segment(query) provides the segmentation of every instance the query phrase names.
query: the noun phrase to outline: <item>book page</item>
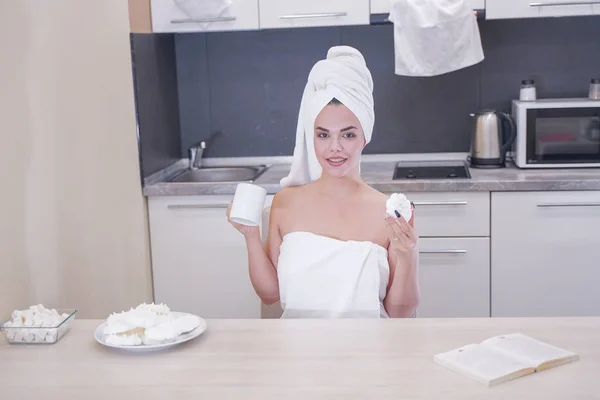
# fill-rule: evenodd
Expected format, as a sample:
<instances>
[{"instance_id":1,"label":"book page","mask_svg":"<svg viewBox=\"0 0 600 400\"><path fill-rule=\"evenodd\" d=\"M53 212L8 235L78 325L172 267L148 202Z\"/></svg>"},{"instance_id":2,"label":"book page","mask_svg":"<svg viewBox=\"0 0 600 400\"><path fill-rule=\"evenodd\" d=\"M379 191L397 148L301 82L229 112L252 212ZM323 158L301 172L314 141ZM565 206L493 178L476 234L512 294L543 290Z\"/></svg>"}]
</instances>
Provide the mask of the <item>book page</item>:
<instances>
[{"instance_id":1,"label":"book page","mask_svg":"<svg viewBox=\"0 0 600 400\"><path fill-rule=\"evenodd\" d=\"M561 361L570 361L579 358L575 353L562 349L544 342L540 341L519 333L511 333L513 334L502 335L490 338L480 343L484 346L502 350L508 352L523 361L534 367L538 367L542 364L552 362L561 363Z\"/></svg>"},{"instance_id":2,"label":"book page","mask_svg":"<svg viewBox=\"0 0 600 400\"><path fill-rule=\"evenodd\" d=\"M446 352L435 355L434 359L437 363L462 374L489 385L533 372L533 368L525 363L491 347L483 346L476 344L471 344Z\"/></svg>"}]
</instances>

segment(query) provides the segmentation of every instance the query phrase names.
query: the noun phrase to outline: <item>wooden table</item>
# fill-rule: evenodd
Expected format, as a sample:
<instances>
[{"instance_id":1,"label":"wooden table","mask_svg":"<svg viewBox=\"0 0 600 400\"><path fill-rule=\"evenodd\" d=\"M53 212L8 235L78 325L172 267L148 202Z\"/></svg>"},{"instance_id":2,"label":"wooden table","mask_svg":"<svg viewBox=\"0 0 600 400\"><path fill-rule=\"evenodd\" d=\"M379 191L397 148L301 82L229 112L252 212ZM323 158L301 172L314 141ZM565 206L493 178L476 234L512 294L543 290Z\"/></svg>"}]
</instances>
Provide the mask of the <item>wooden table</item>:
<instances>
[{"instance_id":1,"label":"wooden table","mask_svg":"<svg viewBox=\"0 0 600 400\"><path fill-rule=\"evenodd\" d=\"M440 319L416 319L380 320L208 320L208 330L199 338L166 351L134 354L105 347L95 342L92 332L101 320L75 320L71 331L55 345L11 345L0 338L0 391L2 399L164 399L168 398L221 399L309 399L497 399L600 399L600 318ZM482 341L489 336L517 331L576 352L580 355L580 361L490 387L476 383L432 362L433 354L469 343Z\"/></svg>"}]
</instances>

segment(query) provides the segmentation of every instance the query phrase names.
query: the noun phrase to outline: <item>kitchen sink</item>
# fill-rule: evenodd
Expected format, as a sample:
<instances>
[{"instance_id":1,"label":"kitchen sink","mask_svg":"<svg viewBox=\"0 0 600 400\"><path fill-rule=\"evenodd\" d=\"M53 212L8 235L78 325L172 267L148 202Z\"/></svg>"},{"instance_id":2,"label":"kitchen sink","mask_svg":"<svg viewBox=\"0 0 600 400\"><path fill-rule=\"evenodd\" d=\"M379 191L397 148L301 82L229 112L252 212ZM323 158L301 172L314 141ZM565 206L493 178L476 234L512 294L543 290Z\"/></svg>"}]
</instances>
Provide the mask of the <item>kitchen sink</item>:
<instances>
[{"instance_id":1,"label":"kitchen sink","mask_svg":"<svg viewBox=\"0 0 600 400\"><path fill-rule=\"evenodd\" d=\"M172 178L169 180L170 182L189 183L214 183L237 182L252 182L257 179L260 175L266 171L268 167L265 165L260 165L256 166L238 166L216 167L204 167L197 169L188 169Z\"/></svg>"}]
</instances>

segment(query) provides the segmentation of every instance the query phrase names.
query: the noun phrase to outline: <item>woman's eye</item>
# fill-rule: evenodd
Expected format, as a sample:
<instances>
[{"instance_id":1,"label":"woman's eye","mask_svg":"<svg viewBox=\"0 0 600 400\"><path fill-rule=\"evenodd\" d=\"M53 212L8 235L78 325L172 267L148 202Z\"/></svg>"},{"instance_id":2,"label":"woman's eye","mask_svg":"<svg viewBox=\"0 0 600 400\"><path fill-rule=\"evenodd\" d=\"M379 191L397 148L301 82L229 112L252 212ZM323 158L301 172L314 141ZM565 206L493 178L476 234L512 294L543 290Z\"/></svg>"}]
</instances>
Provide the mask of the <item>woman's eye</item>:
<instances>
[{"instance_id":1,"label":"woman's eye","mask_svg":"<svg viewBox=\"0 0 600 400\"><path fill-rule=\"evenodd\" d=\"M325 138L327 137L327 133L325 133L321 132L320 134L319 132L317 136L320 138Z\"/></svg>"},{"instance_id":2,"label":"woman's eye","mask_svg":"<svg viewBox=\"0 0 600 400\"><path fill-rule=\"evenodd\" d=\"M356 134L352 132L349 132L345 134L344 137L348 138L352 138L356 137Z\"/></svg>"}]
</instances>

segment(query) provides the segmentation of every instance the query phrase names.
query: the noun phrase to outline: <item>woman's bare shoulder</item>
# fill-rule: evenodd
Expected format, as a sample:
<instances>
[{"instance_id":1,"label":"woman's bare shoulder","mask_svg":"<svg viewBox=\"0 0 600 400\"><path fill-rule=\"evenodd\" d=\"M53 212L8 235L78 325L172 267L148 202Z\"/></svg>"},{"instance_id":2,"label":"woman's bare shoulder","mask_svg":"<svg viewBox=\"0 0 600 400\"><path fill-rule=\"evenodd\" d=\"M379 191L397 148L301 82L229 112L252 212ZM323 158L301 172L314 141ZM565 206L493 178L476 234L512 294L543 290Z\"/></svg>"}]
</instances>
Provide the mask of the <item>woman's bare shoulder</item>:
<instances>
[{"instance_id":1,"label":"woman's bare shoulder","mask_svg":"<svg viewBox=\"0 0 600 400\"><path fill-rule=\"evenodd\" d=\"M303 186L295 186L293 187L287 187L280 190L274 195L273 200L271 206L272 209L280 209L287 208L293 205L293 203L297 201L299 197L303 195L304 191L305 191Z\"/></svg>"},{"instance_id":2,"label":"woman's bare shoulder","mask_svg":"<svg viewBox=\"0 0 600 400\"><path fill-rule=\"evenodd\" d=\"M376 203L379 205L382 204L385 206L385 204L390 196L377 190L366 184L365 189L365 197L369 202Z\"/></svg>"}]
</instances>

